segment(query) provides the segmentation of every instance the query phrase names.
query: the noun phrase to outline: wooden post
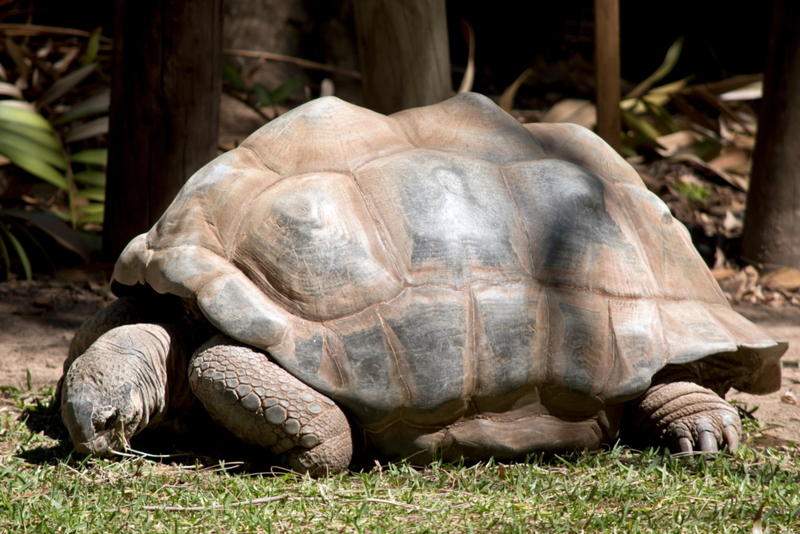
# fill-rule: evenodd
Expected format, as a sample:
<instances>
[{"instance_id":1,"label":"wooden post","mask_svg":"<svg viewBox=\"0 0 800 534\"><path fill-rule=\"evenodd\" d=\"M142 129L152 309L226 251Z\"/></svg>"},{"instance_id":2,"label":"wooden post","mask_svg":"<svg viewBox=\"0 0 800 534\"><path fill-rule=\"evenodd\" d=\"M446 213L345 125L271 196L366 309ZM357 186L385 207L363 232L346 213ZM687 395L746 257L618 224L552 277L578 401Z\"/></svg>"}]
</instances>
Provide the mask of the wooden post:
<instances>
[{"instance_id":1,"label":"wooden post","mask_svg":"<svg viewBox=\"0 0 800 534\"><path fill-rule=\"evenodd\" d=\"M222 15L221 0L116 0L114 43L114 65L110 117L108 173L103 241L103 254L108 261L113 261L132 238L149 229L166 209L182 186L193 173L216 155L221 84Z\"/></svg>"},{"instance_id":2,"label":"wooden post","mask_svg":"<svg viewBox=\"0 0 800 534\"><path fill-rule=\"evenodd\" d=\"M365 106L376 111L387 114L405 109L437 103L452 96L445 0L354 0L354 11L361 68L362 86Z\"/></svg>"},{"instance_id":3,"label":"wooden post","mask_svg":"<svg viewBox=\"0 0 800 534\"><path fill-rule=\"evenodd\" d=\"M621 98L620 79L620 39L619 0L594 0L594 18L596 97L597 117L597 134L619 153L621 150L621 119L619 103Z\"/></svg>"},{"instance_id":4,"label":"wooden post","mask_svg":"<svg viewBox=\"0 0 800 534\"><path fill-rule=\"evenodd\" d=\"M759 123L742 238L743 259L769 270L784 266L800 269L800 33L797 29L800 24L800 3L795 0L777 0L774 9L771 37L765 72L763 95L760 105Z\"/></svg>"}]
</instances>

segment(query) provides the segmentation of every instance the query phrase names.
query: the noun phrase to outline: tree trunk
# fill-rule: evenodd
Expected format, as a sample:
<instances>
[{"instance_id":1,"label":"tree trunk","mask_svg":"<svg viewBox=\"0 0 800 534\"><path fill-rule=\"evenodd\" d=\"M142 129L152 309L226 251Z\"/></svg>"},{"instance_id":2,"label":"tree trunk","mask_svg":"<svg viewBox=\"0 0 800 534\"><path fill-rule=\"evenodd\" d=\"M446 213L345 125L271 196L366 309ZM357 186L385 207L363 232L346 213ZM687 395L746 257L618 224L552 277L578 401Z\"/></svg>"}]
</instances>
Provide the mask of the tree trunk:
<instances>
[{"instance_id":1,"label":"tree trunk","mask_svg":"<svg viewBox=\"0 0 800 534\"><path fill-rule=\"evenodd\" d=\"M354 11L361 68L363 94L365 106L376 111L387 114L410 108L433 104L449 98L452 94L445 0L354 0Z\"/></svg>"},{"instance_id":2,"label":"tree trunk","mask_svg":"<svg viewBox=\"0 0 800 534\"><path fill-rule=\"evenodd\" d=\"M216 155L221 84L221 0L116 0L114 43L114 64L110 118L108 175L103 242L103 256L112 262L132 238L150 228L158 219L190 176Z\"/></svg>"},{"instance_id":3,"label":"tree trunk","mask_svg":"<svg viewBox=\"0 0 800 534\"><path fill-rule=\"evenodd\" d=\"M594 0L594 16L595 64L597 123L597 134L618 152L622 151L620 101L621 97L620 80L620 31L619 0Z\"/></svg>"},{"instance_id":4,"label":"tree trunk","mask_svg":"<svg viewBox=\"0 0 800 534\"><path fill-rule=\"evenodd\" d=\"M743 259L767 270L785 267L800 268L800 31L800 3L795 0L777 0L774 8L773 23L765 75L763 95L760 106L759 125L743 231Z\"/></svg>"}]
</instances>

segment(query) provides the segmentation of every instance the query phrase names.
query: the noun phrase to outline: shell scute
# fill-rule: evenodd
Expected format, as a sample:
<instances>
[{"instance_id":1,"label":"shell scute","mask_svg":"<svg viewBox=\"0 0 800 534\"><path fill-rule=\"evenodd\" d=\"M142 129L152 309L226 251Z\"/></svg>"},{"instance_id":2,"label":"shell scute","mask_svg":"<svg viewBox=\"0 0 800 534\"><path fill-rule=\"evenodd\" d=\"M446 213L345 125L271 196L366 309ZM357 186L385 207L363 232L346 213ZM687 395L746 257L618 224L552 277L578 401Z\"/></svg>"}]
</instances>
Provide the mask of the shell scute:
<instances>
[{"instance_id":1,"label":"shell scute","mask_svg":"<svg viewBox=\"0 0 800 534\"><path fill-rule=\"evenodd\" d=\"M516 280L532 274L531 257L526 238L513 201L503 179L500 168L493 164L439 151L417 150L374 162L357 171L356 178L386 238L387 243L407 283L414 286L429 284L449 285L459 289L476 280Z\"/></svg>"}]
</instances>

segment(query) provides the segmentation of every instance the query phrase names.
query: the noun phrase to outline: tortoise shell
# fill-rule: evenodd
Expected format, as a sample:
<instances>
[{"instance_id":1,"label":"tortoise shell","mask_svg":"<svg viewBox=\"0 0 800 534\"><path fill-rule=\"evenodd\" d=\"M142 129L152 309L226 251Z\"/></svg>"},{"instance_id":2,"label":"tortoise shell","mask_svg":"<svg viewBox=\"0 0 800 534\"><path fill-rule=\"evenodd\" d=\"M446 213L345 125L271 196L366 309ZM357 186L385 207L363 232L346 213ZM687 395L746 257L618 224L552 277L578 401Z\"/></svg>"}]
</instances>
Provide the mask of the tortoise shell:
<instances>
[{"instance_id":1,"label":"tortoise shell","mask_svg":"<svg viewBox=\"0 0 800 534\"><path fill-rule=\"evenodd\" d=\"M478 413L497 418L515 410L580 419L596 416L606 405L624 402L646 391L654 374L668 364L689 363L722 353L731 368L719 374L724 386L758 393L774 389L780 376L778 359L786 347L733 311L692 244L688 233L625 161L590 131L570 124L521 125L485 97L467 93L436 105L384 116L329 97L314 100L274 120L194 174L152 231L133 240L117 263L113 279L124 285L140 284L195 301L211 323L235 339L264 350L292 375L341 404L367 431L377 432L400 420L408 427L439 427Z\"/></svg>"}]
</instances>

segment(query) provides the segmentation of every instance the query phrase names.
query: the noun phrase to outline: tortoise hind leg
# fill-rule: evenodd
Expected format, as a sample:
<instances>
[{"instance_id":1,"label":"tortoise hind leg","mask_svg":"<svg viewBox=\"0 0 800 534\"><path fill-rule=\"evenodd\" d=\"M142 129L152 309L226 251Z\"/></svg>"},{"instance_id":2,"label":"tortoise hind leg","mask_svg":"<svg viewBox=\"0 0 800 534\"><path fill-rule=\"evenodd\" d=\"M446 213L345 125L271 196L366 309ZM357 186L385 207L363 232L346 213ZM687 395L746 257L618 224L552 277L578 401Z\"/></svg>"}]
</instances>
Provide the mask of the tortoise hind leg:
<instances>
[{"instance_id":1,"label":"tortoise hind leg","mask_svg":"<svg viewBox=\"0 0 800 534\"><path fill-rule=\"evenodd\" d=\"M738 448L741 432L740 420L736 409L713 391L696 383L696 379L684 370L678 368L664 373L654 379L654 383L643 396L632 403L622 429L623 440L626 436L638 444L666 445L674 452L690 452L694 450L705 452L716 452L723 447L734 453Z\"/></svg>"},{"instance_id":2,"label":"tortoise hind leg","mask_svg":"<svg viewBox=\"0 0 800 534\"><path fill-rule=\"evenodd\" d=\"M189 378L192 389L214 419L246 442L267 448L276 456L288 452L290 467L299 472L307 472L315 476L346 469L352 456L352 438L349 424L343 412L334 402L301 382L271 360L266 354L223 335L217 335L198 349L189 367Z\"/></svg>"}]
</instances>

